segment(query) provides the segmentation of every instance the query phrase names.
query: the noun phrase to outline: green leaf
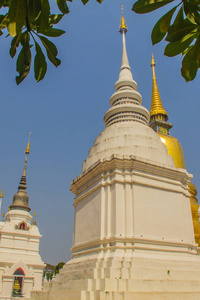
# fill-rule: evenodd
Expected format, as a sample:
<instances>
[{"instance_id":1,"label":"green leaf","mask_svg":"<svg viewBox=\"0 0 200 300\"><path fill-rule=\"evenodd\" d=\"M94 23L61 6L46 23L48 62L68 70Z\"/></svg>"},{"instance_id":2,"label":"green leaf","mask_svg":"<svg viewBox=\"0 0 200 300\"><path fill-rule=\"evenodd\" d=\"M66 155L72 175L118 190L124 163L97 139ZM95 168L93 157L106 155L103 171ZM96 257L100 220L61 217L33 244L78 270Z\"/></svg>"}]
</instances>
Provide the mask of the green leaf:
<instances>
[{"instance_id":1,"label":"green leaf","mask_svg":"<svg viewBox=\"0 0 200 300\"><path fill-rule=\"evenodd\" d=\"M48 27L49 29L49 24L50 8L49 1L47 0L41 0L42 7L41 9L41 13L40 13L38 18L37 19L38 28L38 32L46 30Z\"/></svg>"},{"instance_id":2,"label":"green leaf","mask_svg":"<svg viewBox=\"0 0 200 300\"><path fill-rule=\"evenodd\" d=\"M19 33L24 25L26 24L26 0L15 0L11 2L11 3L8 15L9 21L7 28L10 35L13 37Z\"/></svg>"},{"instance_id":3,"label":"green leaf","mask_svg":"<svg viewBox=\"0 0 200 300\"><path fill-rule=\"evenodd\" d=\"M190 9L190 5L189 7L188 2L183 2L183 6L186 17L193 23L196 24L196 22L193 14Z\"/></svg>"},{"instance_id":4,"label":"green leaf","mask_svg":"<svg viewBox=\"0 0 200 300\"><path fill-rule=\"evenodd\" d=\"M199 5L194 2L192 2L191 0L187 2L184 1L183 3L184 7L184 11L187 17L192 23L196 24L200 24L200 15L198 11L199 9Z\"/></svg>"},{"instance_id":5,"label":"green leaf","mask_svg":"<svg viewBox=\"0 0 200 300\"><path fill-rule=\"evenodd\" d=\"M40 31L40 33L42 33L44 35L51 37L58 37L65 33L65 31L58 29L53 28L49 28L43 31Z\"/></svg>"},{"instance_id":6,"label":"green leaf","mask_svg":"<svg viewBox=\"0 0 200 300\"><path fill-rule=\"evenodd\" d=\"M63 18L64 14L52 14L51 16L50 14L49 22L51 25L54 24L56 24Z\"/></svg>"},{"instance_id":7,"label":"green leaf","mask_svg":"<svg viewBox=\"0 0 200 300\"><path fill-rule=\"evenodd\" d=\"M195 33L191 33L185 36L181 39L175 42L170 42L166 47L164 53L165 55L170 57L175 56L181 53L187 48L189 47L189 46L192 42L196 36L197 35L196 32Z\"/></svg>"},{"instance_id":8,"label":"green leaf","mask_svg":"<svg viewBox=\"0 0 200 300\"><path fill-rule=\"evenodd\" d=\"M67 5L66 0L56 0L59 10L64 14L68 14L69 13L69 9Z\"/></svg>"},{"instance_id":9,"label":"green leaf","mask_svg":"<svg viewBox=\"0 0 200 300\"><path fill-rule=\"evenodd\" d=\"M29 45L30 39L30 35L27 30L26 32L25 30L25 33L24 31L22 35L21 33L21 37L20 42L23 47L25 46L26 47L31 47Z\"/></svg>"},{"instance_id":10,"label":"green leaf","mask_svg":"<svg viewBox=\"0 0 200 300\"><path fill-rule=\"evenodd\" d=\"M200 0L189 0L190 2L191 3L198 6L200 4L199 1Z\"/></svg>"},{"instance_id":11,"label":"green leaf","mask_svg":"<svg viewBox=\"0 0 200 300\"><path fill-rule=\"evenodd\" d=\"M3 8L4 7L9 7L11 4L12 0L4 0Z\"/></svg>"},{"instance_id":12,"label":"green leaf","mask_svg":"<svg viewBox=\"0 0 200 300\"><path fill-rule=\"evenodd\" d=\"M0 9L4 4L4 0L0 0Z\"/></svg>"},{"instance_id":13,"label":"green leaf","mask_svg":"<svg viewBox=\"0 0 200 300\"><path fill-rule=\"evenodd\" d=\"M104 0L96 0L97 2L101 4L103 1Z\"/></svg>"},{"instance_id":14,"label":"green leaf","mask_svg":"<svg viewBox=\"0 0 200 300\"><path fill-rule=\"evenodd\" d=\"M193 46L184 57L182 63L181 73L184 78L185 78L186 82L193 80L196 76L197 71L199 67L197 60L196 61L193 57L194 51L194 46Z\"/></svg>"},{"instance_id":15,"label":"green leaf","mask_svg":"<svg viewBox=\"0 0 200 300\"><path fill-rule=\"evenodd\" d=\"M8 14L4 15L6 16L0 15L2 16L0 24L0 29L3 29L7 27L9 21L8 16Z\"/></svg>"},{"instance_id":16,"label":"green leaf","mask_svg":"<svg viewBox=\"0 0 200 300\"><path fill-rule=\"evenodd\" d=\"M139 0L133 5L132 10L135 12L141 14L150 12L159 8L175 0Z\"/></svg>"},{"instance_id":17,"label":"green leaf","mask_svg":"<svg viewBox=\"0 0 200 300\"><path fill-rule=\"evenodd\" d=\"M0 36L4 34L3 33L0 29Z\"/></svg>"},{"instance_id":18,"label":"green leaf","mask_svg":"<svg viewBox=\"0 0 200 300\"><path fill-rule=\"evenodd\" d=\"M37 81L38 82L43 79L47 71L47 65L45 57L41 49L41 48L37 42L35 42L35 47L36 53L34 63L34 68L35 78Z\"/></svg>"},{"instance_id":19,"label":"green leaf","mask_svg":"<svg viewBox=\"0 0 200 300\"><path fill-rule=\"evenodd\" d=\"M21 37L21 33L19 33L19 34L15 36L12 40L10 49L9 53L10 51L10 56L13 58L14 57L16 53L16 49L19 45L19 44Z\"/></svg>"},{"instance_id":20,"label":"green leaf","mask_svg":"<svg viewBox=\"0 0 200 300\"><path fill-rule=\"evenodd\" d=\"M184 21L183 10L182 6L180 9L181 10L179 10L177 15L175 19L173 24L175 24L173 25L179 24Z\"/></svg>"},{"instance_id":21,"label":"green leaf","mask_svg":"<svg viewBox=\"0 0 200 300\"><path fill-rule=\"evenodd\" d=\"M197 71L200 66L199 64L200 54L200 37L198 37L194 45L190 47L189 51L186 53L182 61L182 64L181 73L184 78L187 82L193 80L196 76Z\"/></svg>"},{"instance_id":22,"label":"green leaf","mask_svg":"<svg viewBox=\"0 0 200 300\"><path fill-rule=\"evenodd\" d=\"M171 19L177 7L178 6L176 6L159 19L159 20L154 27L152 31L151 37L152 43L153 45L159 42L163 39L167 32L168 28L169 28Z\"/></svg>"},{"instance_id":23,"label":"green leaf","mask_svg":"<svg viewBox=\"0 0 200 300\"><path fill-rule=\"evenodd\" d=\"M56 46L50 41L46 38L42 36L38 35L41 41L47 52L47 55L49 59L56 67L60 65L61 61L58 59L56 57L58 53Z\"/></svg>"},{"instance_id":24,"label":"green leaf","mask_svg":"<svg viewBox=\"0 0 200 300\"><path fill-rule=\"evenodd\" d=\"M0 15L0 23L4 20L5 16L6 15Z\"/></svg>"},{"instance_id":25,"label":"green leaf","mask_svg":"<svg viewBox=\"0 0 200 300\"><path fill-rule=\"evenodd\" d=\"M42 5L41 0L29 0L28 3L28 17L30 22L33 22L38 17L40 12L41 12L42 9Z\"/></svg>"},{"instance_id":26,"label":"green leaf","mask_svg":"<svg viewBox=\"0 0 200 300\"><path fill-rule=\"evenodd\" d=\"M188 52L193 46L194 45L190 45L189 47L182 52L182 56L183 56L188 53Z\"/></svg>"},{"instance_id":27,"label":"green leaf","mask_svg":"<svg viewBox=\"0 0 200 300\"><path fill-rule=\"evenodd\" d=\"M31 53L30 48L28 44L26 44L21 50L17 60L17 71L19 74L19 76L16 76L16 81L18 86L24 79L25 79L28 74L30 70L31 64Z\"/></svg>"},{"instance_id":28,"label":"green leaf","mask_svg":"<svg viewBox=\"0 0 200 300\"><path fill-rule=\"evenodd\" d=\"M192 31L194 31L197 27L198 26L194 24L187 19L184 19L183 21L178 24L177 24L170 26L168 30L168 34L166 38L166 41L173 42L175 42L181 39Z\"/></svg>"},{"instance_id":29,"label":"green leaf","mask_svg":"<svg viewBox=\"0 0 200 300\"><path fill-rule=\"evenodd\" d=\"M84 5L90 0L81 0Z\"/></svg>"}]
</instances>

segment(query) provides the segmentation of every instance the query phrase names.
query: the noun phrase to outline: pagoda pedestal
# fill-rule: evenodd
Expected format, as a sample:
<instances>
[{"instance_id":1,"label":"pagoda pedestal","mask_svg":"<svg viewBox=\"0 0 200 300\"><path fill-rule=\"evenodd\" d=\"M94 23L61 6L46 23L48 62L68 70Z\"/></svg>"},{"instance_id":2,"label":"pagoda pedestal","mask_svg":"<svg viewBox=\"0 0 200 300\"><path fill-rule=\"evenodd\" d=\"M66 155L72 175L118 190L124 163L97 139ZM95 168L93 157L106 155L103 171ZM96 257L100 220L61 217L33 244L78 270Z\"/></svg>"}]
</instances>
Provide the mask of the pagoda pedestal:
<instances>
[{"instance_id":1,"label":"pagoda pedestal","mask_svg":"<svg viewBox=\"0 0 200 300\"><path fill-rule=\"evenodd\" d=\"M194 237L189 195L187 185L191 177L186 170L171 167L132 156L113 155L108 159L98 161L93 167L73 181L71 188L76 195L74 204L75 208L74 238L72 250L72 259L67 263L56 277L56 281L51 283L45 283L44 290L40 292L32 292L32 300L48 300L52 299L61 300L98 300L169 299L200 299L200 259Z\"/></svg>"}]
</instances>

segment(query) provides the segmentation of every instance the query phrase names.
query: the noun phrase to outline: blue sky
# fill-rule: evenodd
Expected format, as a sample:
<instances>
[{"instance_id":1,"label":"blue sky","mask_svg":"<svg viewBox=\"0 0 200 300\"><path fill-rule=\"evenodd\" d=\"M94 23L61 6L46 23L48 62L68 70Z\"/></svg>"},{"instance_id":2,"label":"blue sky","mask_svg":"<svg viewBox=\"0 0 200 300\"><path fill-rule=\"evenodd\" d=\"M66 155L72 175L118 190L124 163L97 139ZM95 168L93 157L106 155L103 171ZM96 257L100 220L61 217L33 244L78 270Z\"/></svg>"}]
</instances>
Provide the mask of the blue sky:
<instances>
[{"instance_id":1,"label":"blue sky","mask_svg":"<svg viewBox=\"0 0 200 300\"><path fill-rule=\"evenodd\" d=\"M71 253L74 211L73 206L73 195L69 190L70 182L80 174L82 163L87 156L88 151L97 136L104 128L103 117L105 112L109 107L109 99L114 91L114 84L118 78L121 62L122 43L119 28L121 13L121 0L105 0L100 6L95 0L91 0L85 7L80 0L69 3L71 12L61 22L57 27L66 30L66 34L54 40L57 46L62 64L57 69L53 66L48 65L48 73L42 82L36 83L33 77L33 69L26 80L18 87L15 82L15 59L11 59L8 54L10 38L1 37L0 60L0 88L1 109L0 126L1 145L0 150L1 163L0 172L0 188L4 183L4 195L2 210L6 212L17 189L22 173L25 157L24 153L30 131L32 132L30 145L31 153L28 158L27 179L29 202L32 214L37 210L37 221L42 237L40 245L40 252L43 260L53 264L70 259ZM152 47L150 37L153 26L160 16L165 12L167 8L145 15L137 15L131 11L133 1L124 2L124 16L129 29L126 36L127 50L132 73L138 84L138 91L142 94L144 107L150 108L152 82L151 59L152 51L156 62L156 71L157 81L164 107L169 116L169 120L174 126L171 130L171 134L179 139L183 148L187 171L194 174L193 182L200 192L200 161L199 156L200 140L199 136L200 120L199 74L192 83L186 83L180 74L181 62L181 57L170 58L163 56L165 42ZM56 4L52 1L53 9L57 12Z\"/></svg>"}]
</instances>

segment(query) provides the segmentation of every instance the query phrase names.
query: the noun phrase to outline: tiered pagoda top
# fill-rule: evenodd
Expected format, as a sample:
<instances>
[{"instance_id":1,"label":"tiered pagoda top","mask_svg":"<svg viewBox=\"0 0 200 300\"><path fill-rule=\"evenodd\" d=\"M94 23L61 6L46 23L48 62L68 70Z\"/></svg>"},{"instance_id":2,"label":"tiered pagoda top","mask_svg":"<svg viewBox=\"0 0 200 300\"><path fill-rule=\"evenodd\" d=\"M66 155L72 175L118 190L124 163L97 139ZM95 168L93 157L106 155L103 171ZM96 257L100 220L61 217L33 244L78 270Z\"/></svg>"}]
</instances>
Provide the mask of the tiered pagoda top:
<instances>
[{"instance_id":1,"label":"tiered pagoda top","mask_svg":"<svg viewBox=\"0 0 200 300\"><path fill-rule=\"evenodd\" d=\"M115 93L111 96L110 101L111 108L105 113L104 120L106 127L96 139L93 146L90 149L88 153L88 158L83 162L82 169L82 173L84 173L101 161L109 160L113 155L122 158L120 159L126 158L130 159L134 157L151 161L153 163L161 163L170 166L175 166L172 158L168 153L166 148L160 140L159 136L149 127L149 112L146 108L142 106L142 97L137 90L137 83L133 79L127 55L126 46L125 35L127 31L127 27L123 15L122 15L120 28L120 32L122 35L122 43L123 47L121 68L118 81L115 84Z\"/></svg>"},{"instance_id":2,"label":"tiered pagoda top","mask_svg":"<svg viewBox=\"0 0 200 300\"><path fill-rule=\"evenodd\" d=\"M147 125L149 121L149 113L147 109L142 106L142 98L141 94L137 90L137 83L133 79L129 63L127 54L126 47L125 35L127 31L127 28L123 14L121 18L120 30L119 30L122 35L122 40L123 48L122 55L121 70L119 76L119 80L115 84L115 88L116 92L111 96L110 101L111 108L106 112L104 117L104 121L107 126L120 122L125 122L129 121L134 122L134 121L142 123Z\"/></svg>"},{"instance_id":3,"label":"tiered pagoda top","mask_svg":"<svg viewBox=\"0 0 200 300\"><path fill-rule=\"evenodd\" d=\"M25 161L23 172L18 189L18 192L14 195L13 199L13 203L11 204L9 209L12 210L23 210L28 212L31 210L28 205L29 198L26 191L27 186L26 185L26 174L27 162L28 154L30 154L30 141L29 139L25 152L26 156Z\"/></svg>"}]
</instances>

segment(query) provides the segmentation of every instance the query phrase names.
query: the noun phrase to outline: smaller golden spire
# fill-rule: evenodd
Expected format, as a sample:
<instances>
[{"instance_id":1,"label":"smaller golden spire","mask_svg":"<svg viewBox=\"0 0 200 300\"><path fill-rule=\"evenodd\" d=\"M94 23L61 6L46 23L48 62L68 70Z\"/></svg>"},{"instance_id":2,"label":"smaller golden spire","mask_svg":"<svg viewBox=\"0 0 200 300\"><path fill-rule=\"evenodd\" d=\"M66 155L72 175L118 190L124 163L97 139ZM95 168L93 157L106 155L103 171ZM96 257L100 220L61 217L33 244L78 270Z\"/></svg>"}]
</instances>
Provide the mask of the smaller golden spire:
<instances>
[{"instance_id":1,"label":"smaller golden spire","mask_svg":"<svg viewBox=\"0 0 200 300\"><path fill-rule=\"evenodd\" d=\"M125 34L127 31L127 26L125 22L125 20L123 14L123 5L122 3L121 8L122 14L120 28L119 32L122 33L124 32Z\"/></svg>"},{"instance_id":2,"label":"smaller golden spire","mask_svg":"<svg viewBox=\"0 0 200 300\"><path fill-rule=\"evenodd\" d=\"M167 121L168 119L168 115L166 111L164 110L160 96L160 95L157 84L155 73L155 63L154 58L152 53L151 68L152 66L153 80L152 93L151 104L150 113L151 121L153 121L158 115L160 120Z\"/></svg>"},{"instance_id":3,"label":"smaller golden spire","mask_svg":"<svg viewBox=\"0 0 200 300\"><path fill-rule=\"evenodd\" d=\"M26 185L26 176L27 162L28 154L30 154L30 137L31 133L30 131L29 138L29 139L25 153L26 154L24 167L21 179L19 184L17 193L15 194L13 198L13 202L10 207L11 210L15 209L24 210L29 212L31 210L28 205L29 198L26 191L27 186Z\"/></svg>"},{"instance_id":4,"label":"smaller golden spire","mask_svg":"<svg viewBox=\"0 0 200 300\"><path fill-rule=\"evenodd\" d=\"M36 218L36 210L34 214L34 219L32 223L32 225L36 225L37 227Z\"/></svg>"},{"instance_id":5,"label":"smaller golden spire","mask_svg":"<svg viewBox=\"0 0 200 300\"><path fill-rule=\"evenodd\" d=\"M2 222L3 220L4 222L5 213L4 211L2 216L3 216Z\"/></svg>"},{"instance_id":6,"label":"smaller golden spire","mask_svg":"<svg viewBox=\"0 0 200 300\"><path fill-rule=\"evenodd\" d=\"M3 191L4 191L2 187L2 191L0 197L1 198L3 198Z\"/></svg>"},{"instance_id":7,"label":"smaller golden spire","mask_svg":"<svg viewBox=\"0 0 200 300\"><path fill-rule=\"evenodd\" d=\"M26 150L25 149L25 154L30 154L30 139L31 131L29 134L29 138Z\"/></svg>"}]
</instances>

